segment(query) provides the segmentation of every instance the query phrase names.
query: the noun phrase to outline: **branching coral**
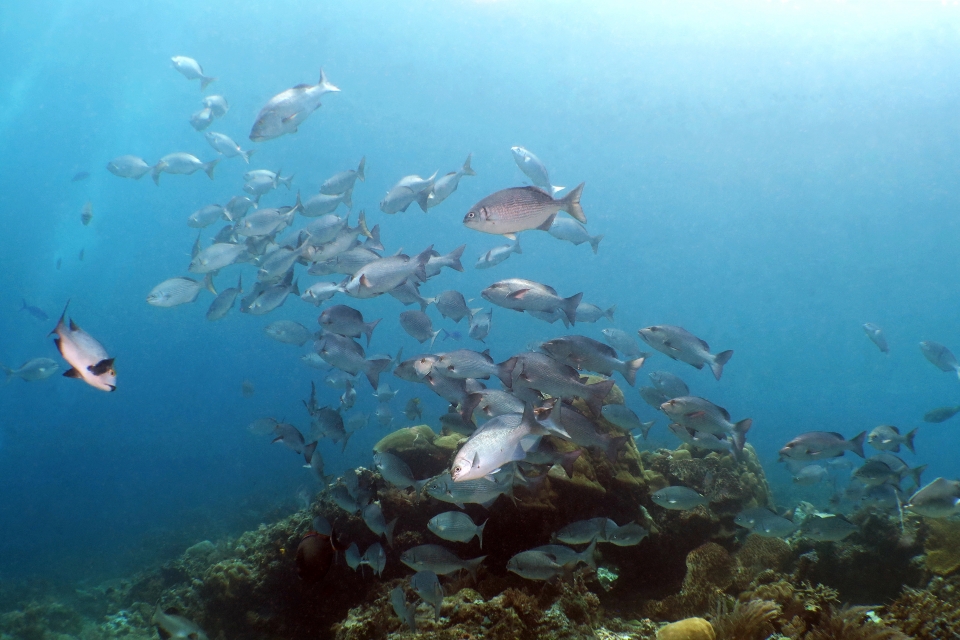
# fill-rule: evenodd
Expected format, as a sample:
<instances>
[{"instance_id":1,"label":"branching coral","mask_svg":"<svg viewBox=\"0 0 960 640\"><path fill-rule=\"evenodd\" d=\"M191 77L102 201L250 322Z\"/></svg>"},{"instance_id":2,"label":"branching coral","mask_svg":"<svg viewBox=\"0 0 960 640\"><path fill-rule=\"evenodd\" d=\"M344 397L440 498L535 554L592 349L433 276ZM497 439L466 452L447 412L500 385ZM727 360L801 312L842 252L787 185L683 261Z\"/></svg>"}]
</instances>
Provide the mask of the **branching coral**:
<instances>
[{"instance_id":1,"label":"branching coral","mask_svg":"<svg viewBox=\"0 0 960 640\"><path fill-rule=\"evenodd\" d=\"M845 607L838 610L833 610L830 616L823 618L818 626L805 634L802 640L911 640L898 630L887 626L882 623L872 621L867 615L870 607Z\"/></svg>"},{"instance_id":2,"label":"branching coral","mask_svg":"<svg viewBox=\"0 0 960 640\"><path fill-rule=\"evenodd\" d=\"M713 624L718 640L766 640L775 630L773 621L781 615L781 610L777 603L765 600L752 600L747 602L737 602L730 610L725 603L720 606L713 620Z\"/></svg>"},{"instance_id":3,"label":"branching coral","mask_svg":"<svg viewBox=\"0 0 960 640\"><path fill-rule=\"evenodd\" d=\"M939 640L947 638L960 638L960 604L951 586L944 587L943 580L935 579L927 589L917 589L905 588L902 594L893 602L886 607L884 619L890 624L894 625L916 640Z\"/></svg>"}]
</instances>

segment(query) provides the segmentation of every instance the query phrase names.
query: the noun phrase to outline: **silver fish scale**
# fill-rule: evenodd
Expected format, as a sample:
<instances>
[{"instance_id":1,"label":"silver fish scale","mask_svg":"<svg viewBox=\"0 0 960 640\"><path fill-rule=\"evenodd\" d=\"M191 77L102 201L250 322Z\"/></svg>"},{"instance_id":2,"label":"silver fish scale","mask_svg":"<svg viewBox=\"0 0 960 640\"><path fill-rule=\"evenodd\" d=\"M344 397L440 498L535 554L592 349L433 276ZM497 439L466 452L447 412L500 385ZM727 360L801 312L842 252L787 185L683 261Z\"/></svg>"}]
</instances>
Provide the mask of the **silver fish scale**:
<instances>
[{"instance_id":1,"label":"silver fish scale","mask_svg":"<svg viewBox=\"0 0 960 640\"><path fill-rule=\"evenodd\" d=\"M503 190L485 198L477 204L476 209L482 213L485 208L489 217L504 220L514 220L542 216L550 209L548 215L558 210L559 206L552 197L537 187L520 187Z\"/></svg>"}]
</instances>

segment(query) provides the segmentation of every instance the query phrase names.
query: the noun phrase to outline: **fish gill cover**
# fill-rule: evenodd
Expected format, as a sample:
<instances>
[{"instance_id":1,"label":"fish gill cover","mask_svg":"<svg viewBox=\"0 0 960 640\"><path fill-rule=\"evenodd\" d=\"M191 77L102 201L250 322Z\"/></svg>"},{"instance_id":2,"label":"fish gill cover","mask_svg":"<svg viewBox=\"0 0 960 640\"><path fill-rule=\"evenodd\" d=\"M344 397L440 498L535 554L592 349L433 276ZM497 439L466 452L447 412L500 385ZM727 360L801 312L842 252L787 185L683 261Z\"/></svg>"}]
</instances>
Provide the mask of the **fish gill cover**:
<instances>
[{"instance_id":1,"label":"fish gill cover","mask_svg":"<svg viewBox=\"0 0 960 640\"><path fill-rule=\"evenodd\" d=\"M950 597L952 521L960 506L952 417L957 413L956 181L958 12L955 7L909 3L528 3L464 2L117 5L49 1L5 10L0 48L0 178L7 215L0 241L3 387L0 396L0 612L0 637L103 636L162 628L236 637L328 630L350 638L409 628L535 636L562 618L565 633L588 635L600 627L649 636L659 621L707 615L721 637L737 637L738 623L800 639L869 620L927 638L950 635L909 618ZM427 524L445 511L466 512L461 534L436 535ZM434 584L409 585L415 570L436 573L446 597L438 603ZM323 595L330 606L303 619L291 612ZM889 608L841 609L840 602L873 605L896 600ZM409 612L428 585L429 607Z\"/></svg>"}]
</instances>

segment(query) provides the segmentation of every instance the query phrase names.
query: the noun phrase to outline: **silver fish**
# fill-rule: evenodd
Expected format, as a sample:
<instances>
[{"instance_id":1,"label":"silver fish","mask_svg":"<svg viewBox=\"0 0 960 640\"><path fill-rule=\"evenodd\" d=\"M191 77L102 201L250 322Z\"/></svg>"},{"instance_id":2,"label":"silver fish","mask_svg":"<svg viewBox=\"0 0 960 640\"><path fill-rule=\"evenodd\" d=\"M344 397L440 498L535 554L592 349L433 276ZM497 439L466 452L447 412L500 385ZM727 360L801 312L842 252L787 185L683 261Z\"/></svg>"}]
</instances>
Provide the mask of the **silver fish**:
<instances>
[{"instance_id":1,"label":"silver fish","mask_svg":"<svg viewBox=\"0 0 960 640\"><path fill-rule=\"evenodd\" d=\"M914 429L903 436L895 426L887 425L880 425L872 430L868 435L867 440L870 445L879 450L888 451L899 452L901 444L907 447L911 452L915 454L914 443L913 441L918 429Z\"/></svg>"},{"instance_id":2,"label":"silver fish","mask_svg":"<svg viewBox=\"0 0 960 640\"><path fill-rule=\"evenodd\" d=\"M451 476L455 482L459 482L486 477L491 478L501 467L509 462L523 460L526 455L526 450L532 448L534 436L548 434L535 418L532 408L528 405L522 415L514 414L506 414L493 418L471 435L467 441L455 455L451 469Z\"/></svg>"},{"instance_id":3,"label":"silver fish","mask_svg":"<svg viewBox=\"0 0 960 640\"><path fill-rule=\"evenodd\" d=\"M464 296L459 292L455 290L447 290L442 292L437 296L435 304L443 317L451 319L458 324L465 317L470 321L474 312L479 310L472 310L468 307Z\"/></svg>"},{"instance_id":4,"label":"silver fish","mask_svg":"<svg viewBox=\"0 0 960 640\"><path fill-rule=\"evenodd\" d=\"M428 178L424 179L417 175L405 176L389 190L380 204L381 211L388 214L395 214L399 212L405 212L409 205L416 201L422 192L428 192L433 186L436 176L436 172Z\"/></svg>"},{"instance_id":5,"label":"silver fish","mask_svg":"<svg viewBox=\"0 0 960 640\"><path fill-rule=\"evenodd\" d=\"M138 180L144 175L150 172L151 168L142 158L131 155L124 155L113 159L107 164L107 170L119 177L130 178Z\"/></svg>"},{"instance_id":6,"label":"silver fish","mask_svg":"<svg viewBox=\"0 0 960 640\"><path fill-rule=\"evenodd\" d=\"M242 244L216 243L204 249L191 260L189 271L193 273L203 274L216 271L242 260L248 255L247 247Z\"/></svg>"},{"instance_id":7,"label":"silver fish","mask_svg":"<svg viewBox=\"0 0 960 640\"><path fill-rule=\"evenodd\" d=\"M406 601L406 597L403 588L398 585L391 590L390 597L391 604L397 616L408 626L411 631L415 633L417 629L416 623L415 612L416 607L412 604L408 605Z\"/></svg>"},{"instance_id":8,"label":"silver fish","mask_svg":"<svg viewBox=\"0 0 960 640\"><path fill-rule=\"evenodd\" d=\"M483 531L487 521L480 525L476 525L469 515L456 511L449 511L437 515L430 519L427 524L428 529L441 538L448 541L469 542L476 536L482 550Z\"/></svg>"},{"instance_id":9,"label":"silver fish","mask_svg":"<svg viewBox=\"0 0 960 640\"><path fill-rule=\"evenodd\" d=\"M658 410L660 409L661 405L671 399L659 389L652 387L641 386L638 389L639 394L645 403Z\"/></svg>"},{"instance_id":10,"label":"silver fish","mask_svg":"<svg viewBox=\"0 0 960 640\"><path fill-rule=\"evenodd\" d=\"M960 405L954 406L940 407L927 412L923 418L925 422L936 423L941 423L951 418L959 412L960 412Z\"/></svg>"},{"instance_id":11,"label":"silver fish","mask_svg":"<svg viewBox=\"0 0 960 640\"><path fill-rule=\"evenodd\" d=\"M829 473L826 468L818 464L811 464L802 468L793 475L793 483L803 486L812 486L818 484L827 477Z\"/></svg>"},{"instance_id":12,"label":"silver fish","mask_svg":"<svg viewBox=\"0 0 960 640\"><path fill-rule=\"evenodd\" d=\"M212 204L203 207L192 213L188 218L188 226L195 228L202 228L208 226L223 217L226 213L224 208L216 204Z\"/></svg>"},{"instance_id":13,"label":"silver fish","mask_svg":"<svg viewBox=\"0 0 960 640\"><path fill-rule=\"evenodd\" d=\"M386 481L399 489L414 488L416 493L419 493L423 485L426 484L427 480L419 481L415 480L412 472L409 466L400 458L388 452L378 452L374 454L374 461L378 470Z\"/></svg>"},{"instance_id":14,"label":"silver fish","mask_svg":"<svg viewBox=\"0 0 960 640\"><path fill-rule=\"evenodd\" d=\"M416 572L410 579L411 587L420 597L425 602L434 607L435 611L435 620L439 619L444 596L444 591L435 572L428 570L424 570Z\"/></svg>"},{"instance_id":15,"label":"silver fish","mask_svg":"<svg viewBox=\"0 0 960 640\"><path fill-rule=\"evenodd\" d=\"M622 361L617 358L616 351L607 345L582 335L570 335L541 343L541 349L552 357L577 369L591 371L609 376L615 371L619 372L631 386L635 385L636 372L643 364L646 358L640 357L630 361Z\"/></svg>"},{"instance_id":16,"label":"silver fish","mask_svg":"<svg viewBox=\"0 0 960 640\"><path fill-rule=\"evenodd\" d=\"M605 541L608 531L614 531L617 527L616 522L604 517L600 517L571 523L563 527L553 535L553 539L568 544L585 544L597 540Z\"/></svg>"},{"instance_id":17,"label":"silver fish","mask_svg":"<svg viewBox=\"0 0 960 640\"><path fill-rule=\"evenodd\" d=\"M6 382L9 383L14 377L18 377L28 382L44 380L50 377L59 369L59 364L48 358L35 358L23 363L18 369L12 369L1 364L0 367L6 374Z\"/></svg>"},{"instance_id":18,"label":"silver fish","mask_svg":"<svg viewBox=\"0 0 960 640\"><path fill-rule=\"evenodd\" d=\"M393 531L399 518L395 518L389 523L387 523L381 509L380 504L376 502L372 502L363 509L362 516L365 523L372 532L378 536L384 536L387 541L389 546L393 547Z\"/></svg>"},{"instance_id":19,"label":"silver fish","mask_svg":"<svg viewBox=\"0 0 960 640\"><path fill-rule=\"evenodd\" d=\"M349 338L332 333L325 333L314 345L315 350L326 362L332 366L352 374L363 372L374 390L379 386L379 374L392 364L390 359L380 359L366 360L362 347Z\"/></svg>"},{"instance_id":20,"label":"silver fish","mask_svg":"<svg viewBox=\"0 0 960 640\"><path fill-rule=\"evenodd\" d=\"M879 349L883 353L889 353L889 347L885 335L880 327L872 323L865 323L862 327L867 336Z\"/></svg>"},{"instance_id":21,"label":"silver fish","mask_svg":"<svg viewBox=\"0 0 960 640\"><path fill-rule=\"evenodd\" d=\"M224 207L227 214L226 218L231 221L236 221L245 216L248 212L250 208L255 208L256 204L249 198L245 196L234 196Z\"/></svg>"},{"instance_id":22,"label":"silver fish","mask_svg":"<svg viewBox=\"0 0 960 640\"><path fill-rule=\"evenodd\" d=\"M506 566L507 570L527 579L534 580L552 580L566 571L572 570L573 566L565 567L557 563L557 559L553 556L544 552L531 550L518 553L509 559Z\"/></svg>"},{"instance_id":23,"label":"silver fish","mask_svg":"<svg viewBox=\"0 0 960 640\"><path fill-rule=\"evenodd\" d=\"M520 146L515 146L511 148L511 152L516 163L521 170L531 181L534 185L543 189L552 194L555 194L565 188L561 186L553 186L550 181L547 169L535 154Z\"/></svg>"},{"instance_id":24,"label":"silver fish","mask_svg":"<svg viewBox=\"0 0 960 640\"><path fill-rule=\"evenodd\" d=\"M158 604L150 623L157 627L160 638L176 640L208 640L208 636L197 624L190 620L179 615L165 613Z\"/></svg>"},{"instance_id":25,"label":"silver fish","mask_svg":"<svg viewBox=\"0 0 960 640\"><path fill-rule=\"evenodd\" d=\"M182 304L194 302L197 298L201 290L205 288L215 295L217 294L212 281L212 274L207 273L203 280L199 282L189 278L180 277L168 279L154 287L146 297L146 301L153 306L164 307L172 307Z\"/></svg>"},{"instance_id":26,"label":"silver fish","mask_svg":"<svg viewBox=\"0 0 960 640\"><path fill-rule=\"evenodd\" d=\"M269 100L259 113L249 136L255 142L260 142L296 132L300 124L312 113L321 106L320 98L328 92L337 92L341 90L330 83L321 68L319 82L315 85L301 84L280 93Z\"/></svg>"},{"instance_id":27,"label":"silver fish","mask_svg":"<svg viewBox=\"0 0 960 640\"><path fill-rule=\"evenodd\" d=\"M229 104L223 95L211 95L203 98L202 101L203 106L210 109L215 117L221 117L226 114L229 109Z\"/></svg>"},{"instance_id":28,"label":"silver fish","mask_svg":"<svg viewBox=\"0 0 960 640\"><path fill-rule=\"evenodd\" d=\"M807 432L796 437L789 442L779 451L781 459L787 458L797 460L816 460L842 456L847 449L864 458L863 443L866 437L866 432L862 432L850 440L846 440L841 434L834 432Z\"/></svg>"},{"instance_id":29,"label":"silver fish","mask_svg":"<svg viewBox=\"0 0 960 640\"><path fill-rule=\"evenodd\" d=\"M421 311L425 311L430 304L435 302L436 298L425 298L420 295L419 290L420 283L411 278L407 278L403 283L387 292L390 296L396 299L406 306L413 304L419 304Z\"/></svg>"},{"instance_id":30,"label":"silver fish","mask_svg":"<svg viewBox=\"0 0 960 640\"><path fill-rule=\"evenodd\" d=\"M904 508L925 517L938 518L945 518L960 512L960 481L952 481L939 477L912 495Z\"/></svg>"},{"instance_id":31,"label":"silver fish","mask_svg":"<svg viewBox=\"0 0 960 640\"><path fill-rule=\"evenodd\" d=\"M558 402L544 421L553 426L554 434L566 432L567 438L579 446L603 451L611 462L616 462L621 447L631 439L630 435L617 436L599 432L596 428L595 423L567 403Z\"/></svg>"},{"instance_id":32,"label":"silver fish","mask_svg":"<svg viewBox=\"0 0 960 640\"><path fill-rule=\"evenodd\" d=\"M204 135L211 147L219 153L229 158L240 156L248 165L250 156L256 151L253 149L244 151L238 144L225 134L213 132L206 132Z\"/></svg>"},{"instance_id":33,"label":"silver fish","mask_svg":"<svg viewBox=\"0 0 960 640\"><path fill-rule=\"evenodd\" d=\"M556 199L538 187L524 187L504 189L484 198L472 207L464 217L463 224L469 228L486 233L506 236L512 240L519 231L536 229L548 230L554 221L559 211L564 211L580 222L586 223L586 218L580 204L581 193L584 185L582 183L563 198Z\"/></svg>"},{"instance_id":34,"label":"silver fish","mask_svg":"<svg viewBox=\"0 0 960 640\"><path fill-rule=\"evenodd\" d=\"M342 291L338 283L330 282L318 282L303 291L301 295L301 299L317 306L322 302L331 298L337 293Z\"/></svg>"},{"instance_id":35,"label":"silver fish","mask_svg":"<svg viewBox=\"0 0 960 640\"><path fill-rule=\"evenodd\" d=\"M606 380L588 385L581 382L580 375L575 369L544 354L533 352L524 352L506 362L514 362L512 377L512 388L515 393L520 389L530 389L545 393L553 397L569 397L574 396L582 398L593 415L599 415L604 401L614 385L614 380Z\"/></svg>"},{"instance_id":36,"label":"silver fish","mask_svg":"<svg viewBox=\"0 0 960 640\"><path fill-rule=\"evenodd\" d=\"M412 337L422 344L429 339L431 348L440 331L438 330L434 331L432 325L432 321L423 311L415 310L409 310L401 313L399 317L399 322L402 328Z\"/></svg>"},{"instance_id":37,"label":"silver fish","mask_svg":"<svg viewBox=\"0 0 960 640\"><path fill-rule=\"evenodd\" d=\"M589 303L581 302L578 306L576 312L576 318L577 322L595 323L601 318L605 318L611 322L614 322L614 314L616 310L616 305L612 305L609 309L604 310L597 306Z\"/></svg>"},{"instance_id":38,"label":"silver fish","mask_svg":"<svg viewBox=\"0 0 960 640\"><path fill-rule=\"evenodd\" d=\"M617 527L611 531L608 529L605 541L621 547L630 546L634 546L640 543L643 539L649 535L649 531L645 528L638 524L632 522L627 524Z\"/></svg>"},{"instance_id":39,"label":"silver fish","mask_svg":"<svg viewBox=\"0 0 960 640\"><path fill-rule=\"evenodd\" d=\"M197 171L202 169L212 181L214 178L214 170L220 158L204 163L191 154L179 152L166 155L151 169L151 176L156 184L159 186L160 175L165 172L170 174L189 175Z\"/></svg>"},{"instance_id":40,"label":"silver fish","mask_svg":"<svg viewBox=\"0 0 960 640\"><path fill-rule=\"evenodd\" d=\"M839 515L810 515L803 522L800 528L800 535L814 540L834 542L842 540L858 530L858 527Z\"/></svg>"},{"instance_id":41,"label":"silver fish","mask_svg":"<svg viewBox=\"0 0 960 640\"><path fill-rule=\"evenodd\" d=\"M393 414L392 409L388 403L383 402L379 402L376 409L375 414L377 416L378 422L382 427L387 427L393 423Z\"/></svg>"},{"instance_id":42,"label":"silver fish","mask_svg":"<svg viewBox=\"0 0 960 640\"><path fill-rule=\"evenodd\" d=\"M308 341L314 339L314 334L310 332L307 328L297 322L286 320L278 320L267 325L264 330L267 335L279 342L301 346Z\"/></svg>"},{"instance_id":43,"label":"silver fish","mask_svg":"<svg viewBox=\"0 0 960 640\"><path fill-rule=\"evenodd\" d=\"M462 509L466 503L476 503L488 508L503 494L513 497L513 474L496 474L493 480L482 478L466 481L454 482L448 470L442 474L429 480L425 486L427 494L440 501L454 504Z\"/></svg>"},{"instance_id":44,"label":"silver fish","mask_svg":"<svg viewBox=\"0 0 960 640\"><path fill-rule=\"evenodd\" d=\"M708 433L718 436L731 437L738 453L743 449L746 434L752 426L752 419L748 418L733 423L727 410L712 403L705 399L693 396L683 396L669 400L661 405L661 409L671 419L681 425L695 431Z\"/></svg>"},{"instance_id":45,"label":"silver fish","mask_svg":"<svg viewBox=\"0 0 960 640\"><path fill-rule=\"evenodd\" d=\"M492 325L492 309L476 312L470 320L470 325L468 335L473 339L483 342L488 335Z\"/></svg>"},{"instance_id":46,"label":"silver fish","mask_svg":"<svg viewBox=\"0 0 960 640\"><path fill-rule=\"evenodd\" d=\"M476 269L484 269L491 268L503 262L513 254L522 254L522 250L519 242L519 238L515 238L513 243L496 247L488 251L480 256L475 266Z\"/></svg>"},{"instance_id":47,"label":"silver fish","mask_svg":"<svg viewBox=\"0 0 960 640\"><path fill-rule=\"evenodd\" d=\"M709 365L716 379L720 379L725 364L729 361L733 354L732 350L725 351L714 355L710 353L708 344L684 329L680 327L668 325L655 325L639 330L640 337L652 347L675 360L680 360L701 370L705 364Z\"/></svg>"},{"instance_id":48,"label":"silver fish","mask_svg":"<svg viewBox=\"0 0 960 640\"><path fill-rule=\"evenodd\" d=\"M960 363L948 348L941 344L931 341L925 341L920 343L920 347L922 352L927 359L941 370L946 372L955 371L960 377Z\"/></svg>"},{"instance_id":49,"label":"silver fish","mask_svg":"<svg viewBox=\"0 0 960 640\"><path fill-rule=\"evenodd\" d=\"M378 576L381 575L386 565L386 556L385 551L380 543L374 543L365 551L359 564L369 566Z\"/></svg>"},{"instance_id":50,"label":"silver fish","mask_svg":"<svg viewBox=\"0 0 960 640\"><path fill-rule=\"evenodd\" d=\"M460 260L467 245L463 244L456 248L444 256L438 252L433 251L425 266L425 271L428 279L438 275L443 267L462 273L464 269Z\"/></svg>"},{"instance_id":51,"label":"silver fish","mask_svg":"<svg viewBox=\"0 0 960 640\"><path fill-rule=\"evenodd\" d=\"M608 343L622 353L627 357L635 358L645 354L639 347L633 338L626 332L619 329L611 328L601 330Z\"/></svg>"},{"instance_id":52,"label":"silver fish","mask_svg":"<svg viewBox=\"0 0 960 640\"><path fill-rule=\"evenodd\" d=\"M653 421L647 422L641 422L638 416L630 409L624 405L620 404L608 404L602 408L601 415L618 427L626 431L640 431L645 441L654 423Z\"/></svg>"},{"instance_id":53,"label":"silver fish","mask_svg":"<svg viewBox=\"0 0 960 640\"><path fill-rule=\"evenodd\" d=\"M189 121L191 125L195 130L200 131L204 130L212 123L214 118L212 110L208 108L204 108L192 114Z\"/></svg>"},{"instance_id":54,"label":"silver fish","mask_svg":"<svg viewBox=\"0 0 960 640\"><path fill-rule=\"evenodd\" d=\"M300 293L296 283L293 279L293 271L291 270L281 282L275 285L271 285L261 290L250 302L247 306L241 306L241 311L247 313L254 315L263 315L270 312L283 305L288 295L293 295L299 297Z\"/></svg>"},{"instance_id":55,"label":"silver fish","mask_svg":"<svg viewBox=\"0 0 960 640\"><path fill-rule=\"evenodd\" d=\"M663 371L655 371L648 374L655 387L659 390L669 399L690 395L689 388L683 380L673 374Z\"/></svg>"},{"instance_id":56,"label":"silver fish","mask_svg":"<svg viewBox=\"0 0 960 640\"><path fill-rule=\"evenodd\" d=\"M415 398L408 399L404 412L406 418L411 421L423 418L422 417L422 404L419 398Z\"/></svg>"},{"instance_id":57,"label":"silver fish","mask_svg":"<svg viewBox=\"0 0 960 640\"><path fill-rule=\"evenodd\" d=\"M651 495L651 500L656 504L664 508L672 510L690 510L700 506L706 506L710 503L707 498L692 489L682 486L672 486L659 490Z\"/></svg>"},{"instance_id":58,"label":"silver fish","mask_svg":"<svg viewBox=\"0 0 960 640\"><path fill-rule=\"evenodd\" d=\"M490 356L489 350L478 352L467 349L461 349L439 354L431 363L430 370L442 376L463 379L488 379L491 375L497 377L506 386L512 384L513 365L506 362L497 365Z\"/></svg>"},{"instance_id":59,"label":"silver fish","mask_svg":"<svg viewBox=\"0 0 960 640\"><path fill-rule=\"evenodd\" d=\"M352 191L349 190L341 194L333 195L318 194L311 197L303 202L303 209L301 213L304 217L313 218L333 214L342 203L348 209L352 209Z\"/></svg>"},{"instance_id":60,"label":"silver fish","mask_svg":"<svg viewBox=\"0 0 960 640\"><path fill-rule=\"evenodd\" d=\"M585 227L580 223L573 219L556 217L547 231L555 238L569 242L575 245L579 245L585 243L589 243L592 249L594 254L598 254L598 247L605 235L590 236Z\"/></svg>"},{"instance_id":61,"label":"silver fish","mask_svg":"<svg viewBox=\"0 0 960 640\"><path fill-rule=\"evenodd\" d=\"M380 259L363 266L346 284L343 289L348 295L358 298L371 298L382 294L402 284L407 278L415 277L422 282L426 280L425 266L433 249L432 245L414 257L401 254Z\"/></svg>"},{"instance_id":62,"label":"silver fish","mask_svg":"<svg viewBox=\"0 0 960 640\"><path fill-rule=\"evenodd\" d=\"M418 195L417 200L420 207L425 212L429 209L438 205L455 192L459 184L460 179L464 176L474 176L476 175L471 166L472 153L467 156L467 157L460 170L448 173L436 180L429 190L421 191Z\"/></svg>"},{"instance_id":63,"label":"silver fish","mask_svg":"<svg viewBox=\"0 0 960 640\"><path fill-rule=\"evenodd\" d=\"M568 546L552 544L543 545L530 550L542 552L551 555L558 564L562 565L582 563L596 569L597 565L595 558L596 546L597 542L594 539L583 552L578 552Z\"/></svg>"},{"instance_id":64,"label":"silver fish","mask_svg":"<svg viewBox=\"0 0 960 640\"><path fill-rule=\"evenodd\" d=\"M466 569L476 581L477 569L487 556L482 556L468 560L462 560L445 548L440 546L427 544L414 547L403 552L400 557L401 561L415 571L430 570L439 575L446 575Z\"/></svg>"},{"instance_id":65,"label":"silver fish","mask_svg":"<svg viewBox=\"0 0 960 640\"><path fill-rule=\"evenodd\" d=\"M242 294L242 277L238 275L238 282L236 287L230 287L220 292L212 302L206 314L206 319L210 321L215 321L223 318L233 307L238 296Z\"/></svg>"},{"instance_id":66,"label":"silver fish","mask_svg":"<svg viewBox=\"0 0 960 640\"><path fill-rule=\"evenodd\" d=\"M381 319L365 322L361 311L345 305L335 305L324 310L318 317L318 322L325 332L332 333L347 337L358 338L362 335L366 336L368 347L374 330Z\"/></svg>"},{"instance_id":67,"label":"silver fish","mask_svg":"<svg viewBox=\"0 0 960 640\"><path fill-rule=\"evenodd\" d=\"M353 189L355 184L356 180L365 181L365 155L360 161L356 170L351 170L343 171L333 175L322 184L320 188L320 193L327 195L338 195Z\"/></svg>"},{"instance_id":68,"label":"silver fish","mask_svg":"<svg viewBox=\"0 0 960 640\"><path fill-rule=\"evenodd\" d=\"M494 283L483 290L481 294L483 298L499 306L520 311L537 311L550 312L556 310L561 310L570 323L574 325L576 318L576 309L582 297L582 292L566 298L561 298L553 288L543 284L528 280L520 279L508 279Z\"/></svg>"},{"instance_id":69,"label":"silver fish","mask_svg":"<svg viewBox=\"0 0 960 640\"><path fill-rule=\"evenodd\" d=\"M463 415L469 418L477 411L487 418L491 418L507 414L522 414L524 407L524 402L508 391L493 389L486 389L470 395L463 409Z\"/></svg>"},{"instance_id":70,"label":"silver fish","mask_svg":"<svg viewBox=\"0 0 960 640\"><path fill-rule=\"evenodd\" d=\"M184 56L175 56L170 59L174 68L189 80L200 79L200 90L202 91L206 89L208 85L215 81L218 78L205 75L199 63L194 59Z\"/></svg>"}]
</instances>

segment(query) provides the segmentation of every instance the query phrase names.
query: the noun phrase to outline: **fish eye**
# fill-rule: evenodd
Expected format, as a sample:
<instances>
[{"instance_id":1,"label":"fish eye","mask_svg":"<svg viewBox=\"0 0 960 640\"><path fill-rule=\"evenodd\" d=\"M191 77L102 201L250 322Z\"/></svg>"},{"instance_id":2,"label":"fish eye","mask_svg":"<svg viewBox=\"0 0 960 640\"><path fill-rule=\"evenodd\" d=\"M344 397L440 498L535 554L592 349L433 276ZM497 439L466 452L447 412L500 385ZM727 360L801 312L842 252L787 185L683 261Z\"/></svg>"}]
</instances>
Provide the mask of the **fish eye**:
<instances>
[{"instance_id":1,"label":"fish eye","mask_svg":"<svg viewBox=\"0 0 960 640\"><path fill-rule=\"evenodd\" d=\"M476 214L472 211L471 211L467 213L467 218L471 218L470 219L474 218Z\"/></svg>"}]
</instances>

